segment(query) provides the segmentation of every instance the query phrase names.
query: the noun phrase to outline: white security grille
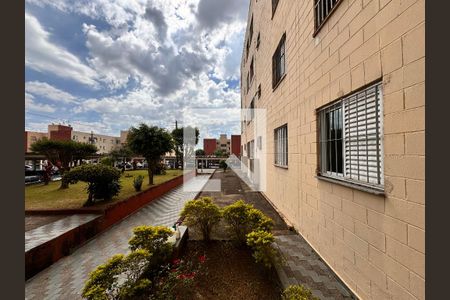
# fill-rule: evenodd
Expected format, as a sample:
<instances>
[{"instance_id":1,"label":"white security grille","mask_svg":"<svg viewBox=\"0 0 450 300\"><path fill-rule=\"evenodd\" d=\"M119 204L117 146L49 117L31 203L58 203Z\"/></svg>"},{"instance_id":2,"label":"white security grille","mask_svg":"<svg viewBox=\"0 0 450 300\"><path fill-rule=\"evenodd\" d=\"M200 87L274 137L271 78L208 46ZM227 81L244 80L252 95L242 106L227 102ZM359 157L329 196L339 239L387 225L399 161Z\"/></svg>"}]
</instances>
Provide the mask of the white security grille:
<instances>
[{"instance_id":1,"label":"white security grille","mask_svg":"<svg viewBox=\"0 0 450 300\"><path fill-rule=\"evenodd\" d=\"M355 180L377 185L383 185L382 166L382 150L381 101L381 84L377 84L356 94L346 98L343 102L344 122L344 126L345 172L345 177Z\"/></svg>"},{"instance_id":2,"label":"white security grille","mask_svg":"<svg viewBox=\"0 0 450 300\"><path fill-rule=\"evenodd\" d=\"M357 182L376 187L382 187L384 183L383 174L382 109L382 96L381 83L377 83L361 91L348 96L340 101L325 108L319 112L320 136L320 149L321 175Z\"/></svg>"}]
</instances>

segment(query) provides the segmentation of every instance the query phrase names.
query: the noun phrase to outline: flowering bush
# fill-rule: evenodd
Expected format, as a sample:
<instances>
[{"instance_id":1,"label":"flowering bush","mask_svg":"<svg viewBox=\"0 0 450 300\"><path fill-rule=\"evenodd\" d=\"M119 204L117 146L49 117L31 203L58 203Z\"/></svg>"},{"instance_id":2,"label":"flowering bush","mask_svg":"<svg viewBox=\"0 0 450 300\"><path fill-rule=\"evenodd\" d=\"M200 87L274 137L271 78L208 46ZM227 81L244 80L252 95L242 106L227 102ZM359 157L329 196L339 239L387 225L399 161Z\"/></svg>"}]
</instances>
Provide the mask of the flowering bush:
<instances>
[{"instance_id":1,"label":"flowering bush","mask_svg":"<svg viewBox=\"0 0 450 300\"><path fill-rule=\"evenodd\" d=\"M193 298L193 293L195 290L194 285L195 279L199 273L204 271L204 264L206 260L206 255L200 255L197 262L190 261L186 261L179 259L175 259L162 270L160 275L156 280L155 291L150 298L153 300L170 300L175 299L180 300L184 299L188 300Z\"/></svg>"}]
</instances>

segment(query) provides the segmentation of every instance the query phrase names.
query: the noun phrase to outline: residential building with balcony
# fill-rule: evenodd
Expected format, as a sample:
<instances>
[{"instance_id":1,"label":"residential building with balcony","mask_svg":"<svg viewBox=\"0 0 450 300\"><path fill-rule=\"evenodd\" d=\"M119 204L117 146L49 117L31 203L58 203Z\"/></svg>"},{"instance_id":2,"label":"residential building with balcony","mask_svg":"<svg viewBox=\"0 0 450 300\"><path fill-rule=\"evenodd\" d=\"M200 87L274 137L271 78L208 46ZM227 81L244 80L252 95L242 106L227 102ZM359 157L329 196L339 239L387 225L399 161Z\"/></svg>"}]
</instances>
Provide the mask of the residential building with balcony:
<instances>
[{"instance_id":1,"label":"residential building with balcony","mask_svg":"<svg viewBox=\"0 0 450 300\"><path fill-rule=\"evenodd\" d=\"M241 105L243 110L251 112L242 114L241 150L244 157L254 165L259 149L266 149L265 175L268 179L263 193L309 243L350 289L361 299L425 299L425 293L425 74L425 0L314 0L306 1L278 0L266 1L250 0L248 19L241 64ZM253 109L261 109L266 111L266 127L264 137L256 136Z\"/></svg>"}]
</instances>

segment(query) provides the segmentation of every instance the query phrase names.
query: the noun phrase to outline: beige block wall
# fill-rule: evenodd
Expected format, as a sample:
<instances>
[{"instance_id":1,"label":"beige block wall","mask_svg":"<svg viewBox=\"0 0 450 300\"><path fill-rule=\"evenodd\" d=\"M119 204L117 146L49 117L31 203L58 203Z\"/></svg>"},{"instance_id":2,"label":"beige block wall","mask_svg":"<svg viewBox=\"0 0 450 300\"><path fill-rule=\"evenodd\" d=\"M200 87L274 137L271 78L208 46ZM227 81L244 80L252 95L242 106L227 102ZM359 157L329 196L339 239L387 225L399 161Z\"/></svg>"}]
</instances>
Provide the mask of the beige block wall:
<instances>
[{"instance_id":1,"label":"beige block wall","mask_svg":"<svg viewBox=\"0 0 450 300\"><path fill-rule=\"evenodd\" d=\"M99 149L97 153L101 154L108 153L113 150L117 148L121 147L121 141L120 137L116 137L96 134L94 132L93 137L97 139L96 140L95 146ZM81 132L77 131L73 131L72 134L72 140L79 142L88 143L91 136L91 133Z\"/></svg>"},{"instance_id":2,"label":"beige block wall","mask_svg":"<svg viewBox=\"0 0 450 300\"><path fill-rule=\"evenodd\" d=\"M242 78L246 78L253 56L255 63L255 75L248 92L245 79L242 84L242 106L247 109L261 83L261 99L255 98L255 107L267 109L268 178L266 195L280 210L354 292L362 299L424 299L425 281L425 193L425 70L425 0L343 0L314 38L314 26L313 1L280 0L272 20L271 1L251 0L249 17L254 19L254 32L248 58L244 52L241 66ZM383 81L384 149L385 196L377 196L366 192L317 179L317 124L316 109L368 84L379 79ZM273 129L288 123L288 140L289 162L288 170L273 166ZM286 76L276 89L272 90L272 56L282 36L286 31ZM242 145L253 139L252 122L242 132ZM256 38L259 32L261 38L260 47L256 50Z\"/></svg>"}]
</instances>

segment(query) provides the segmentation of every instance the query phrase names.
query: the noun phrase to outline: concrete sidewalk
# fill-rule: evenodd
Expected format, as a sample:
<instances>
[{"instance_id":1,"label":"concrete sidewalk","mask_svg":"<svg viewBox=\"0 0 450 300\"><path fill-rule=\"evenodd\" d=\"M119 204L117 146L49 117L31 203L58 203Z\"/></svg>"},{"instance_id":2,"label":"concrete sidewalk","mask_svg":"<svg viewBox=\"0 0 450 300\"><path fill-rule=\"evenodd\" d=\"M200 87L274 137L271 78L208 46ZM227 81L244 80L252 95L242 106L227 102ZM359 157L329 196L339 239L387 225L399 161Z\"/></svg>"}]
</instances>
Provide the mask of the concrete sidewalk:
<instances>
[{"instance_id":1,"label":"concrete sidewalk","mask_svg":"<svg viewBox=\"0 0 450 300\"><path fill-rule=\"evenodd\" d=\"M159 225L172 226L178 219L185 202L194 198L198 192L206 183L211 175L201 175L193 178L185 183L153 201L125 219L123 220L78 249L70 255L61 259L49 267L25 282L25 291L26 299L71 299L81 299L81 292L90 272L115 254L128 252L128 241L132 235L132 229L137 226L144 225Z\"/></svg>"}]
</instances>

